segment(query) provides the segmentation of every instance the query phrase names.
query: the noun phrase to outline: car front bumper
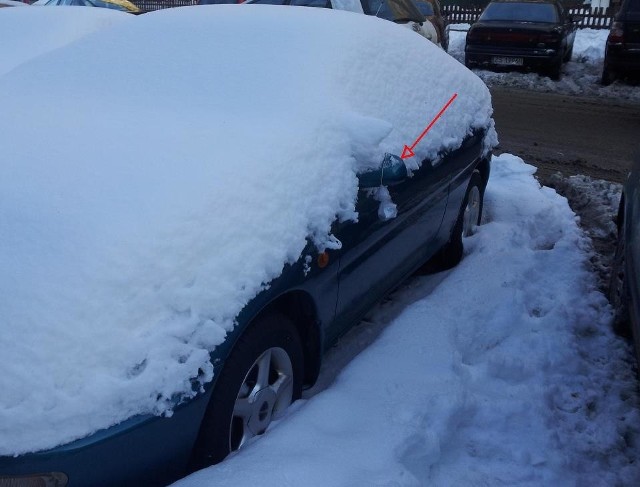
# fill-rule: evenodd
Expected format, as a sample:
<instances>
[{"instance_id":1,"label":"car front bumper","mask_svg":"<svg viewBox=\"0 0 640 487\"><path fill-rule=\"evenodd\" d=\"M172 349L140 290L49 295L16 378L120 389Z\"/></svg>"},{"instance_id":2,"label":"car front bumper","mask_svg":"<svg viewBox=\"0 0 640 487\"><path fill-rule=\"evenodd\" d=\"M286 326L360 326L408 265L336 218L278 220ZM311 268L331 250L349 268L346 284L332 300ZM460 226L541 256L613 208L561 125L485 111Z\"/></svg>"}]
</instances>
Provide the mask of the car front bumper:
<instances>
[{"instance_id":1,"label":"car front bumper","mask_svg":"<svg viewBox=\"0 0 640 487\"><path fill-rule=\"evenodd\" d=\"M491 46L481 46L467 45L465 48L465 60L468 65L489 67L493 69L516 69L520 68L525 69L538 69L551 67L561 62L562 54L560 49L552 48L518 48ZM517 65L499 64L495 62L496 58L504 58L521 59L523 64Z\"/></svg>"},{"instance_id":2,"label":"car front bumper","mask_svg":"<svg viewBox=\"0 0 640 487\"><path fill-rule=\"evenodd\" d=\"M143 416L134 417L120 424L98 432L86 438L50 450L13 457L0 457L0 487L42 485L59 487L142 486L166 485L186 475L193 445L197 437L201 421L211 394L210 385L204 393L185 403L176 407L171 417ZM55 478L48 483L34 483L28 479L41 476Z\"/></svg>"}]
</instances>

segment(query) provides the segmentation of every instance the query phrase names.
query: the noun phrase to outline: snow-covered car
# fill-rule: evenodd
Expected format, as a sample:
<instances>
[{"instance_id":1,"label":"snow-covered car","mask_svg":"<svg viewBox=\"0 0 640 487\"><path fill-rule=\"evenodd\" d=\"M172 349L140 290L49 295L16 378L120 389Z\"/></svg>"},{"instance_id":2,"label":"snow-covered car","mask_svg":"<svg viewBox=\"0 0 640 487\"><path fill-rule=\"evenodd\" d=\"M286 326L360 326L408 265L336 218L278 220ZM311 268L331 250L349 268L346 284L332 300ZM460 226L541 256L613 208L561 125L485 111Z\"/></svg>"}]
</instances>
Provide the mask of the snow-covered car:
<instances>
[{"instance_id":1,"label":"snow-covered car","mask_svg":"<svg viewBox=\"0 0 640 487\"><path fill-rule=\"evenodd\" d=\"M141 13L141 10L134 4L128 0L38 0L32 5L43 6L75 6L94 7L105 8L135 14Z\"/></svg>"},{"instance_id":2,"label":"snow-covered car","mask_svg":"<svg viewBox=\"0 0 640 487\"><path fill-rule=\"evenodd\" d=\"M131 15L113 10L90 8L11 8L4 9L0 18L0 77L18 66L48 52L64 46L94 32L111 27L121 22L131 20Z\"/></svg>"},{"instance_id":3,"label":"snow-covered car","mask_svg":"<svg viewBox=\"0 0 640 487\"><path fill-rule=\"evenodd\" d=\"M480 16L477 22L472 25L467 33L465 49L465 66L470 67L478 67L520 69L535 69L545 73L555 80L560 80L562 64L569 61L572 55L577 23L581 18L571 15L560 0L494 0L489 3Z\"/></svg>"},{"instance_id":4,"label":"snow-covered car","mask_svg":"<svg viewBox=\"0 0 640 487\"><path fill-rule=\"evenodd\" d=\"M436 28L419 10L412 0L247 0L246 4L278 5L301 6L342 10L379 17L409 28L435 44L442 46Z\"/></svg>"},{"instance_id":5,"label":"snow-covered car","mask_svg":"<svg viewBox=\"0 0 640 487\"><path fill-rule=\"evenodd\" d=\"M430 258L450 266L462 257L463 236L472 233L480 222L491 148L496 144L490 95L482 81L436 46L380 18L328 10L260 6L212 5L166 10L138 16L32 60L0 78L0 106L10 123L1 131L0 198L0 392L0 485L112 486L165 484L192 469L220 460L266 430L317 376L323 353L376 302Z\"/></svg>"},{"instance_id":6,"label":"snow-covered car","mask_svg":"<svg viewBox=\"0 0 640 487\"><path fill-rule=\"evenodd\" d=\"M606 43L602 77L602 85L609 85L615 80L617 76L629 74L640 74L640 0L625 0L620 7L611 26Z\"/></svg>"},{"instance_id":7,"label":"snow-covered car","mask_svg":"<svg viewBox=\"0 0 640 487\"><path fill-rule=\"evenodd\" d=\"M629 336L633 339L637 359L640 366L640 255L639 247L640 237L640 216L638 206L640 199L640 153L638 153L627 180L624 185L617 217L618 241L612 267L609 288L609 299L615 311L614 327L618 333Z\"/></svg>"}]
</instances>

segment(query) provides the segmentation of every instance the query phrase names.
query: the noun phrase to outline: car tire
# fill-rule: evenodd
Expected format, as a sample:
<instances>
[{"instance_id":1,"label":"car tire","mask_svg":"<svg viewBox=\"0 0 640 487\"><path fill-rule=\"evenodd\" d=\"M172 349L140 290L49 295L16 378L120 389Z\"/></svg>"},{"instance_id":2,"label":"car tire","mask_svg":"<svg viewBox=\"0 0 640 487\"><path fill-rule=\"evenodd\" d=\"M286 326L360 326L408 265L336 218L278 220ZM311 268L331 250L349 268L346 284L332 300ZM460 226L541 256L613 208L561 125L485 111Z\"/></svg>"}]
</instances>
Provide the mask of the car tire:
<instances>
[{"instance_id":1,"label":"car tire","mask_svg":"<svg viewBox=\"0 0 640 487\"><path fill-rule=\"evenodd\" d=\"M570 61L572 57L573 51L574 46L572 45L567 51L564 56L563 58L563 62L565 62L565 63Z\"/></svg>"},{"instance_id":2,"label":"car tire","mask_svg":"<svg viewBox=\"0 0 640 487\"><path fill-rule=\"evenodd\" d=\"M442 271L450 269L457 265L462 259L464 247L463 239L474 234L481 221L483 208L484 186L482 178L478 170L474 170L467 188L459 214L449 240L429 261L422 270L429 273Z\"/></svg>"},{"instance_id":3,"label":"car tire","mask_svg":"<svg viewBox=\"0 0 640 487\"><path fill-rule=\"evenodd\" d=\"M615 75L613 71L605 64L603 70L601 80L601 84L604 86L609 86L615 79Z\"/></svg>"},{"instance_id":4,"label":"car tire","mask_svg":"<svg viewBox=\"0 0 640 487\"><path fill-rule=\"evenodd\" d=\"M628 282L625 270L625 237L622 225L618 232L618 240L611 270L608 293L608 297L614 311L613 329L619 335L629 338L631 337L630 317L628 308L629 296Z\"/></svg>"},{"instance_id":5,"label":"car tire","mask_svg":"<svg viewBox=\"0 0 640 487\"><path fill-rule=\"evenodd\" d=\"M274 313L257 319L239 339L225 363L215 386L201 425L199 434L192 457L191 470L196 470L221 461L230 453L242 447L250 439L263 433L273 419L278 419L289 405L301 396L304 361L301 342L294 324L282 314Z\"/></svg>"},{"instance_id":6,"label":"car tire","mask_svg":"<svg viewBox=\"0 0 640 487\"><path fill-rule=\"evenodd\" d=\"M555 81L559 81L561 80L562 72L562 58L561 60L553 65L549 70L548 75L551 80Z\"/></svg>"},{"instance_id":7,"label":"car tire","mask_svg":"<svg viewBox=\"0 0 640 487\"><path fill-rule=\"evenodd\" d=\"M465 54L465 59L464 64L468 69L472 69L475 65L475 63L474 63L468 59L468 58Z\"/></svg>"}]
</instances>

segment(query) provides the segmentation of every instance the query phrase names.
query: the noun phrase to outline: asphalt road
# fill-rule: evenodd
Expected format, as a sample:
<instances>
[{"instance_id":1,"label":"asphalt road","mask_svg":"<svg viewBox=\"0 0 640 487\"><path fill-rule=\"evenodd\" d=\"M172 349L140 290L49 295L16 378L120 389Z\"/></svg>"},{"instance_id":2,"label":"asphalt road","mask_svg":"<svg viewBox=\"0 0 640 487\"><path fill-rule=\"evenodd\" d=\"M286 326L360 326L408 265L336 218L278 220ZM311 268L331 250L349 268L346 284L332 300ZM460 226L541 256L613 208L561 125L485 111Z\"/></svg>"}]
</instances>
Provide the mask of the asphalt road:
<instances>
[{"instance_id":1,"label":"asphalt road","mask_svg":"<svg viewBox=\"0 0 640 487\"><path fill-rule=\"evenodd\" d=\"M621 182L626 178L634 153L640 151L640 103L635 103L604 98L572 96L504 88L495 86L491 88L493 100L494 115L500 143L496 153L507 152L520 156L527 162L539 167L538 176L544 183L550 174L560 171L565 176L583 174L599 179Z\"/></svg>"}]
</instances>

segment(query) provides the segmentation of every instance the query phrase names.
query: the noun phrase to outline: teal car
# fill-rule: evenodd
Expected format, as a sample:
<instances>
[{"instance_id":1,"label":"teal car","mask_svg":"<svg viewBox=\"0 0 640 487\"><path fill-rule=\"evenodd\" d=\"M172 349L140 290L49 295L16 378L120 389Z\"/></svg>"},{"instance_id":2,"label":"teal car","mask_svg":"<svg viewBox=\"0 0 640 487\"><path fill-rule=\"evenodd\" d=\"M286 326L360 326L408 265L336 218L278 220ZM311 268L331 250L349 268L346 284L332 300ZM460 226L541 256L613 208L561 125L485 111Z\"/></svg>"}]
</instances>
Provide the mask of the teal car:
<instances>
[{"instance_id":1,"label":"teal car","mask_svg":"<svg viewBox=\"0 0 640 487\"><path fill-rule=\"evenodd\" d=\"M14 388L0 399L0 419L19 416L24 427L0 421L0 487L130 486L165 485L193 471L218 462L264 432L317 379L324 353L377 303L423 265L445 270L462 260L464 242L480 225L494 135L489 90L461 64L406 29L372 17L321 9L283 9L260 6L213 5L163 11L141 16L35 60L0 80L17 88L0 98L8 117L29 117L31 130L39 134L37 144L21 144L20 122L0 135L0 144L13 153L0 164L1 225L10 230L0 241L0 298L0 348L4 364L0 383ZM230 287L242 299L224 336L211 323L229 301L223 291ZM292 238L285 233L297 225L294 250L276 262L269 250ZM360 64L345 78L345 66L372 53L387 54L386 62ZM326 186L350 193L324 210ZM401 78L390 59L406 62L420 54L420 61ZM47 347L41 366L11 366ZM72 278L56 280L32 301L41 279L54 274ZM144 374L168 345L175 347L149 377ZM166 298L157 315L136 305ZM71 110L75 120L93 120L95 125L59 123ZM299 124L310 145L303 147L291 135ZM134 409L126 400L140 391L145 408ZM434 118L455 88L459 93L450 108ZM329 72L339 79L333 90L323 91ZM57 90L40 90L40 76L57 85ZM28 417L33 398L42 399L43 407ZM73 329L68 319L48 322L52 312L81 324ZM207 291L195 305L192 291L200 285ZM423 132L411 147L395 143ZM204 345L191 354L180 352L191 342ZM170 215L180 214L176 227L165 227ZM48 419L61 402L66 415ZM256 254L266 255L249 269L247 263ZM176 375L195 357L195 369ZM107 316L92 314L94 300ZM68 430L88 422L69 440ZM92 286L107 288L108 293L92 293ZM304 204L311 215L299 222ZM325 212L327 227L317 227ZM219 268L207 267L212 255ZM317 233L328 236L319 247ZM156 332L163 340L145 340ZM21 438L21 450L10 450ZM342 203L346 218L337 216ZM456 303L442 303L454 312Z\"/></svg>"}]
</instances>

